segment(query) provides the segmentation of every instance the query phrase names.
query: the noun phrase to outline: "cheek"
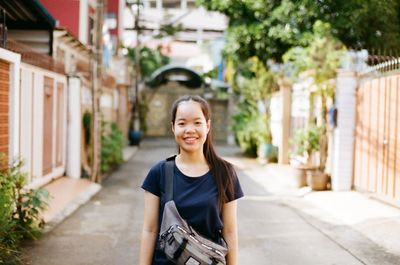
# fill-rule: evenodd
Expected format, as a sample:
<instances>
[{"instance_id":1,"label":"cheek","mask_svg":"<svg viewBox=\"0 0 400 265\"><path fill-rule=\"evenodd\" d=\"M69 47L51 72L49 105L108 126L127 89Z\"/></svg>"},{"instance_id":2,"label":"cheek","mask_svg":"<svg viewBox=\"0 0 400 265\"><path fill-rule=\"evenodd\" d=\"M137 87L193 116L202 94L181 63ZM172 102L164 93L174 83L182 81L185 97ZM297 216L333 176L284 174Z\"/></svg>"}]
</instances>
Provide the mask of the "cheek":
<instances>
[{"instance_id":1,"label":"cheek","mask_svg":"<svg viewBox=\"0 0 400 265\"><path fill-rule=\"evenodd\" d=\"M182 128L180 128L177 126L173 126L172 128L174 135L178 135L178 134L182 133Z\"/></svg>"}]
</instances>

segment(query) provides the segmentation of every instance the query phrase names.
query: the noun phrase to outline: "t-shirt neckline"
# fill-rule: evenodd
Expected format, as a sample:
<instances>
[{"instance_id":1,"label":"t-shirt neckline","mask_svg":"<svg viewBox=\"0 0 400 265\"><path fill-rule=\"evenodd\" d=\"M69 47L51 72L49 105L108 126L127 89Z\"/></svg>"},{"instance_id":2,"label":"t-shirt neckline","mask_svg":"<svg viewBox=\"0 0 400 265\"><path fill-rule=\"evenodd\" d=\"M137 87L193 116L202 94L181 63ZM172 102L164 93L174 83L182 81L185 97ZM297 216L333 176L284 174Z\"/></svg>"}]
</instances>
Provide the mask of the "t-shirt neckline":
<instances>
[{"instance_id":1,"label":"t-shirt neckline","mask_svg":"<svg viewBox=\"0 0 400 265\"><path fill-rule=\"evenodd\" d=\"M178 173L182 176L188 179L193 180L198 179L202 179L206 177L206 176L210 174L211 170L208 170L205 174L198 176L189 176L185 174L180 170L176 164L174 166Z\"/></svg>"}]
</instances>

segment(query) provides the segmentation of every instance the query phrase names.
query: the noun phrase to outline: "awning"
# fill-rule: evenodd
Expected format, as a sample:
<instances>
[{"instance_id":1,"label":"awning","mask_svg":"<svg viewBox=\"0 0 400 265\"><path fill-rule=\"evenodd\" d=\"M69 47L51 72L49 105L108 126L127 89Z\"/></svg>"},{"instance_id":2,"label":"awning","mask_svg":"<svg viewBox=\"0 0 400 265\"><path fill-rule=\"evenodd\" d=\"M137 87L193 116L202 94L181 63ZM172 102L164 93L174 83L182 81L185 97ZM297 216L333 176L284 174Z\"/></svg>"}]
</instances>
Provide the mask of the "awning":
<instances>
[{"instance_id":1,"label":"awning","mask_svg":"<svg viewBox=\"0 0 400 265\"><path fill-rule=\"evenodd\" d=\"M170 64L162 67L158 69L151 75L150 80L145 83L149 86L154 88L167 83L170 81L175 81L186 87L191 88L200 88L203 84L203 78L195 71L191 69L184 66Z\"/></svg>"},{"instance_id":2,"label":"awning","mask_svg":"<svg viewBox=\"0 0 400 265\"><path fill-rule=\"evenodd\" d=\"M53 29L56 25L56 21L43 6L38 0L0 0L0 7L4 9L6 13L6 24L9 29Z\"/></svg>"}]
</instances>

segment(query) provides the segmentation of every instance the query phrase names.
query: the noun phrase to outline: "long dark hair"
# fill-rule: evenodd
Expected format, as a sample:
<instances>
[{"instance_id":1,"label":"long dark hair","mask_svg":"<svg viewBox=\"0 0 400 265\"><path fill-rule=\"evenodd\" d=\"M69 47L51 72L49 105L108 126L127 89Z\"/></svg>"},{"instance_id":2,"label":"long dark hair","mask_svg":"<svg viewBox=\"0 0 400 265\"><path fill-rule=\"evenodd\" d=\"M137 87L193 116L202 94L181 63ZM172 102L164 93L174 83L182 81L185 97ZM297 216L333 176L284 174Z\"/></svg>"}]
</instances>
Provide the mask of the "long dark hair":
<instances>
[{"instance_id":1,"label":"long dark hair","mask_svg":"<svg viewBox=\"0 0 400 265\"><path fill-rule=\"evenodd\" d=\"M235 172L233 166L228 162L218 156L214 148L212 138L212 126L210 126L210 129L203 147L203 153L217 184L219 199L219 205L221 208L223 204L230 201L234 199L234 184ZM201 97L197 95L187 95L179 98L173 103L172 107L172 111L171 120L173 125L175 124L176 114L180 103L189 101L193 101L199 103L201 107L202 112L206 120L211 120L211 110L209 105L207 101Z\"/></svg>"}]
</instances>

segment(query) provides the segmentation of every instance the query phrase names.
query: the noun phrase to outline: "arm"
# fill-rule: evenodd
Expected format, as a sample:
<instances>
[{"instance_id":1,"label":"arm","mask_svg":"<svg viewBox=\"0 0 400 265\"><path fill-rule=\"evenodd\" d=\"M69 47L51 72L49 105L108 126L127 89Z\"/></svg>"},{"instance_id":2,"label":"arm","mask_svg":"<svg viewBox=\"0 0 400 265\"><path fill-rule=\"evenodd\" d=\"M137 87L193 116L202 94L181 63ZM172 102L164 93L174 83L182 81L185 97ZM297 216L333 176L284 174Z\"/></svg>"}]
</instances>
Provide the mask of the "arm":
<instances>
[{"instance_id":1,"label":"arm","mask_svg":"<svg viewBox=\"0 0 400 265\"><path fill-rule=\"evenodd\" d=\"M224 226L222 233L224 238L229 246L229 250L227 256L227 265L237 265L238 240L237 225L237 201L235 200L230 202L223 205L222 211L222 215Z\"/></svg>"},{"instance_id":2,"label":"arm","mask_svg":"<svg viewBox=\"0 0 400 265\"><path fill-rule=\"evenodd\" d=\"M149 265L152 263L152 259L155 248L158 232L158 224L159 210L160 198L151 193L145 190L144 199L144 222L142 231L140 252L140 256L139 265Z\"/></svg>"}]
</instances>

